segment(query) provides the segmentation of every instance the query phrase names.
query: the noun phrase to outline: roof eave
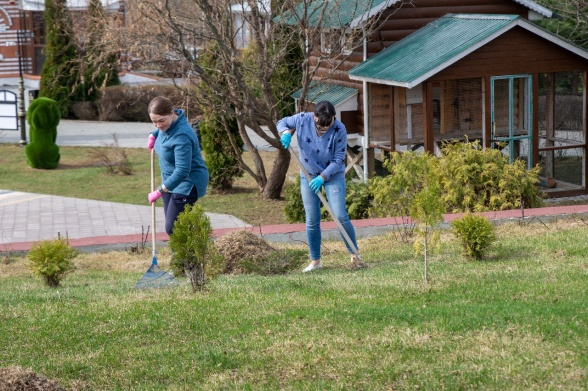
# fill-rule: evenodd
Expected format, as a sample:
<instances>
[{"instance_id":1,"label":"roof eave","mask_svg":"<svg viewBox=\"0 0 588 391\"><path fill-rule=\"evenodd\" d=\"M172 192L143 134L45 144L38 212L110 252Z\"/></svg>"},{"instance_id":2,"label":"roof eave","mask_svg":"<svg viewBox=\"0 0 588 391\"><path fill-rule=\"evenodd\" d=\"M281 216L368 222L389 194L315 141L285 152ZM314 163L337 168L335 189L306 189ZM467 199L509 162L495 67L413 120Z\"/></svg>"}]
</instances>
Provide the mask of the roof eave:
<instances>
[{"instance_id":1,"label":"roof eave","mask_svg":"<svg viewBox=\"0 0 588 391\"><path fill-rule=\"evenodd\" d=\"M513 0L516 2L539 14L544 16L548 18L552 17L554 13L550 10L540 5L533 1L525 0Z\"/></svg>"},{"instance_id":2,"label":"roof eave","mask_svg":"<svg viewBox=\"0 0 588 391\"><path fill-rule=\"evenodd\" d=\"M387 0L372 8L368 11L357 17L350 22L348 28L355 28L359 26L364 23L372 17L385 9L390 7L394 5L401 0Z\"/></svg>"}]
</instances>

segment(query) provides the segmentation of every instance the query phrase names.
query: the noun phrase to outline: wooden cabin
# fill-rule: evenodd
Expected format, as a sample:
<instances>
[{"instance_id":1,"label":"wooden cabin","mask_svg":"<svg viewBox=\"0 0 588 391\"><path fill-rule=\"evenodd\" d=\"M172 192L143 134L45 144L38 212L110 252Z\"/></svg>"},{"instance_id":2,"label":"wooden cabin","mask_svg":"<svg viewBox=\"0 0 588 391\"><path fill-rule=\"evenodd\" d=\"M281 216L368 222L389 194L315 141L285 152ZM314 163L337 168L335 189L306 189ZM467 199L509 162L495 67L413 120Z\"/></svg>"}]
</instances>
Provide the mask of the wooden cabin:
<instances>
[{"instance_id":1,"label":"wooden cabin","mask_svg":"<svg viewBox=\"0 0 588 391\"><path fill-rule=\"evenodd\" d=\"M538 27L533 21L554 16L552 12L532 1L518 0L418 0L404 6L402 1L375 2L381 14L377 31L328 78L322 79L333 70L323 64L309 98L313 102L332 98L336 86L346 88L346 95L338 97L345 107L335 105L350 134L350 147L361 146L362 160L352 154L349 163L360 163L364 178L373 175L375 159L390 151L423 150L438 154L442 142L452 140L480 140L485 147L501 149L511 160L524 159L530 167L541 164L542 186L552 196L587 194L586 177L588 170L586 151L587 96L583 85L588 69L588 52ZM354 29L353 20L345 28Z\"/></svg>"}]
</instances>

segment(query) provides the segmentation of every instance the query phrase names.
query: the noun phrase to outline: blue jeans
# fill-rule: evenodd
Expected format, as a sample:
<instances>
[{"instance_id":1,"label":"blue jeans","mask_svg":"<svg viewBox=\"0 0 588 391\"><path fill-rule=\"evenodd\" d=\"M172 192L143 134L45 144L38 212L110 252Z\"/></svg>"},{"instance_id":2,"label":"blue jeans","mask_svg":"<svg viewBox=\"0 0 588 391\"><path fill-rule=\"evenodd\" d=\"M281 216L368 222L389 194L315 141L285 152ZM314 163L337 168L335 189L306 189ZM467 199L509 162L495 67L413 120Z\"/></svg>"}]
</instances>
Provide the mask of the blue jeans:
<instances>
[{"instance_id":1,"label":"blue jeans","mask_svg":"<svg viewBox=\"0 0 588 391\"><path fill-rule=\"evenodd\" d=\"M309 188L309 183L305 176L301 175L300 185L301 193L305 211L307 237L311 260L319 260L321 257L321 242L322 238L320 225L321 219L321 212L320 210L321 202L317 194ZM328 203L357 250L357 246L356 237L354 228L349 218L346 208L346 188L345 177L338 179L333 179L325 182L324 186L327 196ZM353 251L345 239L343 239L349 252L353 254Z\"/></svg>"}]
</instances>

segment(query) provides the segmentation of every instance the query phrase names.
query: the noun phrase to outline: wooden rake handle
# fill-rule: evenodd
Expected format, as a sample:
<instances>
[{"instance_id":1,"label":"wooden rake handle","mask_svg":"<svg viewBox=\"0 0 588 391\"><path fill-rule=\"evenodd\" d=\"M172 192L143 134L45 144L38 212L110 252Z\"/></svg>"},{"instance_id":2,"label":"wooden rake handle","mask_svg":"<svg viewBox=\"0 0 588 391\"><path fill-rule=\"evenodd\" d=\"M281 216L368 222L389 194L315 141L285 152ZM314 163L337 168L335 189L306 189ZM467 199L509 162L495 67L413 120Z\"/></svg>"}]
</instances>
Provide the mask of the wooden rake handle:
<instances>
[{"instance_id":1,"label":"wooden rake handle","mask_svg":"<svg viewBox=\"0 0 588 391\"><path fill-rule=\"evenodd\" d=\"M156 205L155 207L156 201L150 204L152 208L151 212L152 240L152 247L153 255L155 258L156 250L156 217L155 219L156 213ZM151 191L155 191L155 181L154 154L155 156L154 148L152 148L151 151Z\"/></svg>"}]
</instances>

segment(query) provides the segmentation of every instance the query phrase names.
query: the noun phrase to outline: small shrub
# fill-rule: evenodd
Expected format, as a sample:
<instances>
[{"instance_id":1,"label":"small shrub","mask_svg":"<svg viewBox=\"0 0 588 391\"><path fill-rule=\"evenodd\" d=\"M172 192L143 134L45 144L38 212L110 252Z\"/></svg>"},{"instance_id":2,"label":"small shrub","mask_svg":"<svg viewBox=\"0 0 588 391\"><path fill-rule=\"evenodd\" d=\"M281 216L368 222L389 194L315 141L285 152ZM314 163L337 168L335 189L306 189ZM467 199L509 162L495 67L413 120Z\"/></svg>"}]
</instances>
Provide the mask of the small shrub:
<instances>
[{"instance_id":1,"label":"small shrub","mask_svg":"<svg viewBox=\"0 0 588 391\"><path fill-rule=\"evenodd\" d=\"M462 246L463 253L466 257L477 260L483 259L487 253L488 249L495 240L495 228L486 217L478 215L467 214L461 218L453 221L451 224L453 234L458 238Z\"/></svg>"},{"instance_id":2,"label":"small shrub","mask_svg":"<svg viewBox=\"0 0 588 391\"><path fill-rule=\"evenodd\" d=\"M64 239L56 239L43 241L33 244L28 254L28 259L31 261L29 267L35 276L43 278L46 284L51 287L57 287L66 274L72 272L75 268L71 260L78 255L78 251L70 246Z\"/></svg>"},{"instance_id":3,"label":"small shrub","mask_svg":"<svg viewBox=\"0 0 588 391\"><path fill-rule=\"evenodd\" d=\"M200 205L196 204L192 206L186 206L185 210L179 215L175 223L173 232L170 236L169 246L174 254L171 262L171 266L175 275L181 275L186 274L190 280L193 291L202 290L207 280L214 278L218 273L222 267L222 257L219 256L211 239L212 228L210 220Z\"/></svg>"}]
</instances>

